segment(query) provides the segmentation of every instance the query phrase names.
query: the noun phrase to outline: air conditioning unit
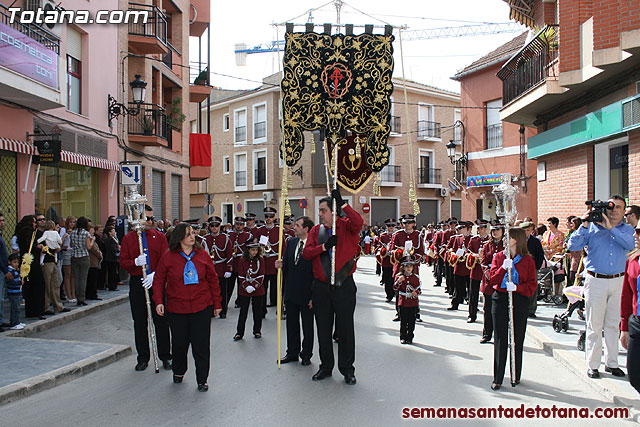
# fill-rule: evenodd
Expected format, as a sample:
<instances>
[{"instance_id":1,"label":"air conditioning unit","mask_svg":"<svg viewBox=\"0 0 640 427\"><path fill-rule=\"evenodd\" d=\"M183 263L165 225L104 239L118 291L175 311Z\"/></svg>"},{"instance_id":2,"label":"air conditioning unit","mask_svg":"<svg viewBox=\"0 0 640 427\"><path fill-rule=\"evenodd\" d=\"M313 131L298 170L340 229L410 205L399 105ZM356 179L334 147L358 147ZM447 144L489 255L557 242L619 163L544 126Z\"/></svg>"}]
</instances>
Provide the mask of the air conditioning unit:
<instances>
[{"instance_id":1,"label":"air conditioning unit","mask_svg":"<svg viewBox=\"0 0 640 427\"><path fill-rule=\"evenodd\" d=\"M442 197L446 197L448 194L448 189L443 187L439 189L439 195Z\"/></svg>"},{"instance_id":2,"label":"air conditioning unit","mask_svg":"<svg viewBox=\"0 0 640 427\"><path fill-rule=\"evenodd\" d=\"M274 193L272 192L263 192L263 201L267 202L271 202L274 198Z\"/></svg>"},{"instance_id":3,"label":"air conditioning unit","mask_svg":"<svg viewBox=\"0 0 640 427\"><path fill-rule=\"evenodd\" d=\"M45 13L54 10L62 11L63 10L60 6L56 5L55 0L24 0L24 10L36 11L39 9L43 9ZM61 36L61 25L56 23L43 23L42 27L53 34L59 37Z\"/></svg>"}]
</instances>

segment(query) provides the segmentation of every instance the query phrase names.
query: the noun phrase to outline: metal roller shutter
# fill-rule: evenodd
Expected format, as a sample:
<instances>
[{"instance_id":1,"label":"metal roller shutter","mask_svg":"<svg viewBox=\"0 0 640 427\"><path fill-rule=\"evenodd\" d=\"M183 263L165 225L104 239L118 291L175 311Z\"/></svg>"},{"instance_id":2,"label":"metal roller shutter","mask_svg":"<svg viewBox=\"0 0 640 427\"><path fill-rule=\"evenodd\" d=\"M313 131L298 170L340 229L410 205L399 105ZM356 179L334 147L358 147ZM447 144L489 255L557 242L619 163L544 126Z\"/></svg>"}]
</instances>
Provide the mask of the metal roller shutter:
<instances>
[{"instance_id":1,"label":"metal roller shutter","mask_svg":"<svg viewBox=\"0 0 640 427\"><path fill-rule=\"evenodd\" d=\"M172 189L171 214L172 215L171 220L176 218L182 221L181 210L181 199L182 195L181 188L181 176L179 175L172 174L171 191Z\"/></svg>"},{"instance_id":2,"label":"metal roller shutter","mask_svg":"<svg viewBox=\"0 0 640 427\"><path fill-rule=\"evenodd\" d=\"M164 186L164 172L153 170L152 173L152 195L151 206L153 210L154 217L158 219L163 219L164 212Z\"/></svg>"},{"instance_id":3,"label":"metal roller shutter","mask_svg":"<svg viewBox=\"0 0 640 427\"><path fill-rule=\"evenodd\" d=\"M439 218L438 217L438 210L439 200L419 200L418 203L420 210L420 214L416 218L416 225L419 227L433 223L437 223Z\"/></svg>"},{"instance_id":4,"label":"metal roller shutter","mask_svg":"<svg viewBox=\"0 0 640 427\"><path fill-rule=\"evenodd\" d=\"M451 200L451 217L454 217L461 221L461 200Z\"/></svg>"},{"instance_id":5,"label":"metal roller shutter","mask_svg":"<svg viewBox=\"0 0 640 427\"><path fill-rule=\"evenodd\" d=\"M302 199L289 199L291 210L292 215L296 218L298 218L305 215L304 210L304 209L300 207L300 200Z\"/></svg>"},{"instance_id":6,"label":"metal roller shutter","mask_svg":"<svg viewBox=\"0 0 640 427\"><path fill-rule=\"evenodd\" d=\"M254 213L256 216L256 220L264 220L264 214L263 210L266 204L262 201L247 201L246 204L246 213Z\"/></svg>"},{"instance_id":7,"label":"metal roller shutter","mask_svg":"<svg viewBox=\"0 0 640 427\"><path fill-rule=\"evenodd\" d=\"M378 225L383 226L386 219L393 218L397 218L397 199L371 199L370 208L370 213L371 221L369 225ZM365 223L367 222L365 216Z\"/></svg>"}]
</instances>

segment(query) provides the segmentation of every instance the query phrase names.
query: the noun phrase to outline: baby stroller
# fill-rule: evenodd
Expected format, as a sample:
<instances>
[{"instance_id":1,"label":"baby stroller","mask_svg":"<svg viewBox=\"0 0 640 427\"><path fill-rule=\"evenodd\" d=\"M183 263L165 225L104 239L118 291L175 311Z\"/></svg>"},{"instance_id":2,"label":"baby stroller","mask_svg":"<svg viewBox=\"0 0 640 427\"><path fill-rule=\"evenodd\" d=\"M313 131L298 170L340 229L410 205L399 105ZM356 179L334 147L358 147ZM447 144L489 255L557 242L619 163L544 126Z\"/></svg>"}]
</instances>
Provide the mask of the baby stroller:
<instances>
[{"instance_id":1,"label":"baby stroller","mask_svg":"<svg viewBox=\"0 0 640 427\"><path fill-rule=\"evenodd\" d=\"M568 298L569 302L567 310L563 313L559 315L555 315L552 323L554 331L558 333L562 331L567 332L569 325L569 319L575 310L584 310L584 287L580 286L572 286L564 289L563 291L564 295ZM581 330L577 345L577 346L580 351L584 351L585 345L585 340L586 332Z\"/></svg>"},{"instance_id":2,"label":"baby stroller","mask_svg":"<svg viewBox=\"0 0 640 427\"><path fill-rule=\"evenodd\" d=\"M552 303L559 305L563 303L563 296L559 295L554 295L554 284L556 280L555 274L561 264L561 259L555 262L547 260L545 262L538 272L537 279L539 290L539 295L538 299L542 299L547 303Z\"/></svg>"}]
</instances>

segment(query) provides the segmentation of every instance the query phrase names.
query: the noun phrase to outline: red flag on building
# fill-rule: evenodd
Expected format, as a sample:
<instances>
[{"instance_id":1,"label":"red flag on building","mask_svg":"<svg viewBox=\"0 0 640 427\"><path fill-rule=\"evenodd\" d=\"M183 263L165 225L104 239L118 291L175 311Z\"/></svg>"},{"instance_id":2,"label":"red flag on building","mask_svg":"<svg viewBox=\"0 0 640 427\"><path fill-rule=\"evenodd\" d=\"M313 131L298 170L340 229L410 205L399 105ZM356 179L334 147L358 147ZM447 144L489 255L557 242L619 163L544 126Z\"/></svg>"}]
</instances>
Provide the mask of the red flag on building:
<instances>
[{"instance_id":1,"label":"red flag on building","mask_svg":"<svg viewBox=\"0 0 640 427\"><path fill-rule=\"evenodd\" d=\"M211 160L211 134L203 134L191 133L189 142L190 156L190 166L205 166L209 167L212 165Z\"/></svg>"}]
</instances>

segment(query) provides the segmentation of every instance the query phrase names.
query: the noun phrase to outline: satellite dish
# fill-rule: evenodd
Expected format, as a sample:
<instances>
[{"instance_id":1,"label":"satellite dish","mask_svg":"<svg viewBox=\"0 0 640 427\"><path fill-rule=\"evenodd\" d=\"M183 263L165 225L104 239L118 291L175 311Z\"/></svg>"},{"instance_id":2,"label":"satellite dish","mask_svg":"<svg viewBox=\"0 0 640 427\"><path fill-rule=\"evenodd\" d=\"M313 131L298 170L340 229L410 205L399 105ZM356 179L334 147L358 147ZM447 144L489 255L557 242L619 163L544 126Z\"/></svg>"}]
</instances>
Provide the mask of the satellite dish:
<instances>
[{"instance_id":1,"label":"satellite dish","mask_svg":"<svg viewBox=\"0 0 640 427\"><path fill-rule=\"evenodd\" d=\"M46 2L45 3L43 7L43 8L46 15L55 10L56 8L53 4ZM56 23L52 22L45 22L46 27L51 30L55 27Z\"/></svg>"}]
</instances>

